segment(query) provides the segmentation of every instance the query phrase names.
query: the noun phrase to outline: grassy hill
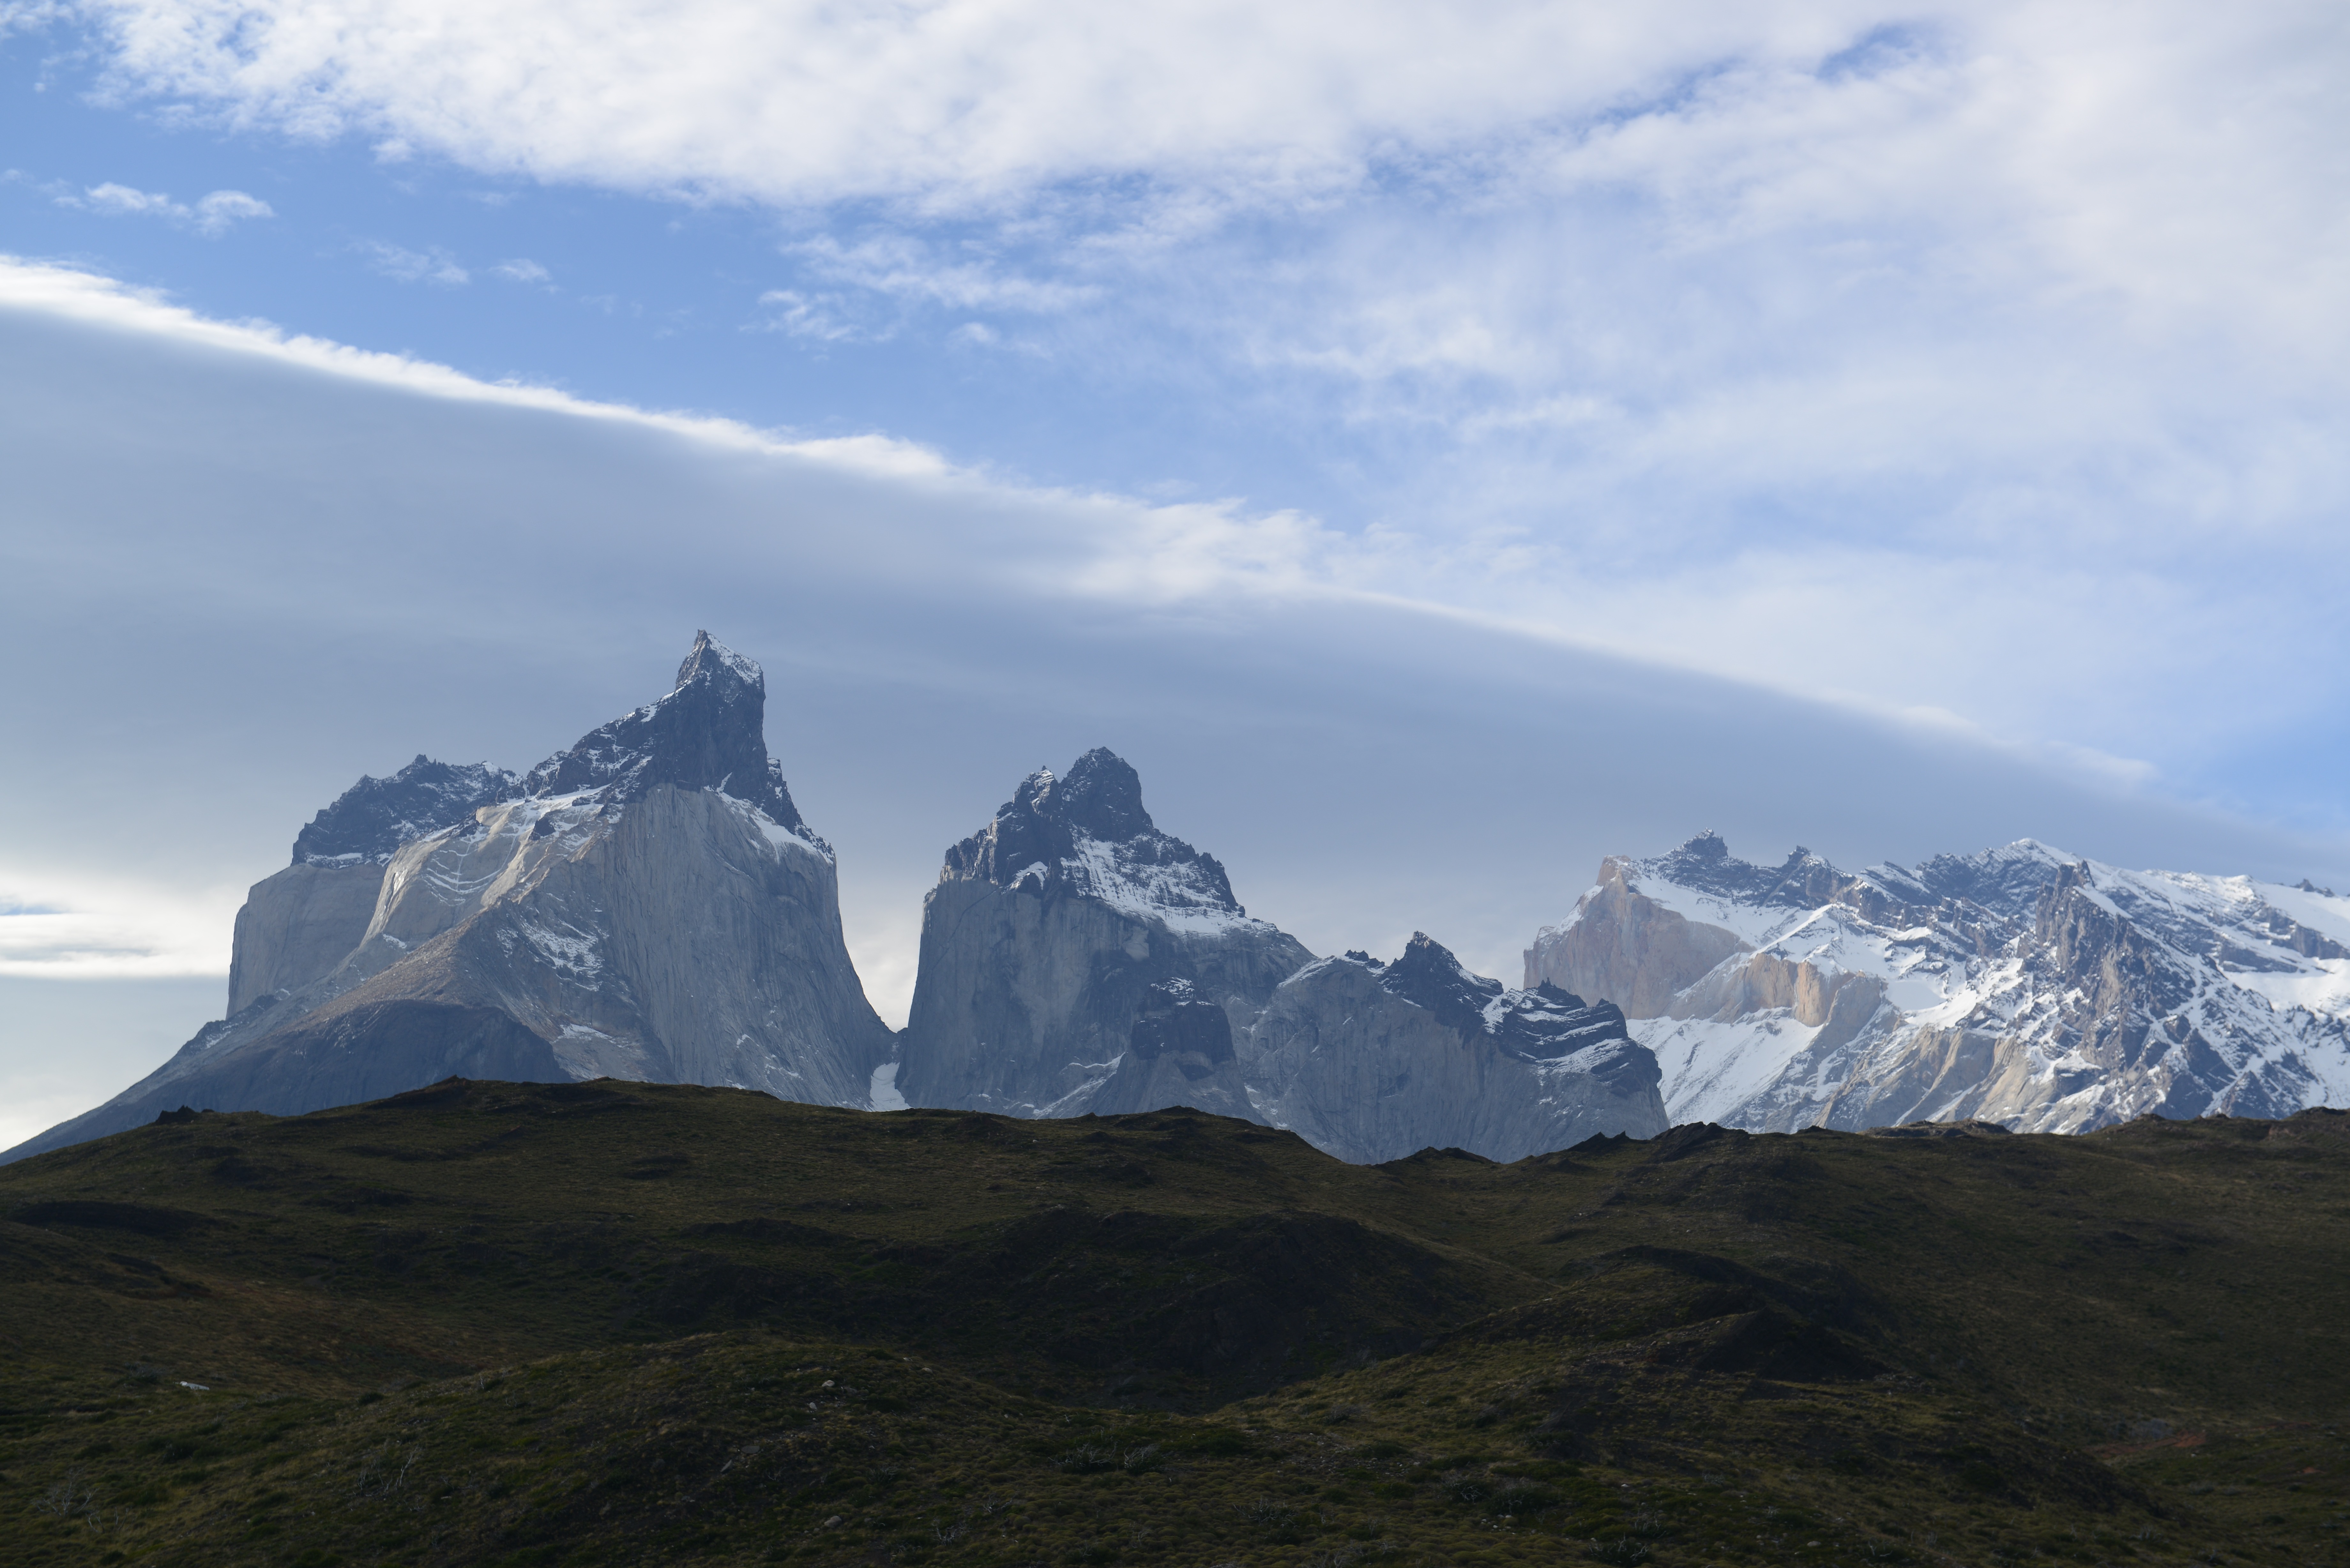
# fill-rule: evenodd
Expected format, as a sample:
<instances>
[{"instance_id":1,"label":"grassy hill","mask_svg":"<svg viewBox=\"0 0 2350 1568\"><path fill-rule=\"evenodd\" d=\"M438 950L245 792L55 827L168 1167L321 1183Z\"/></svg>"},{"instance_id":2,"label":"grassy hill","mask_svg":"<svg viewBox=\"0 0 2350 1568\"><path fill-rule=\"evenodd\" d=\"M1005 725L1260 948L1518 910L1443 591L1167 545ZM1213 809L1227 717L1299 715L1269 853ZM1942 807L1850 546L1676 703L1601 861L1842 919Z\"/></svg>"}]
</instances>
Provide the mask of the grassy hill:
<instances>
[{"instance_id":1,"label":"grassy hill","mask_svg":"<svg viewBox=\"0 0 2350 1568\"><path fill-rule=\"evenodd\" d=\"M2346 1563L2350 1114L2131 1125L2088 1137L1744 1135L1700 1127L1500 1166L1453 1152L1350 1168L1282 1133L1189 1112L1041 1123L936 1111L864 1116L696 1086L459 1083L296 1119L203 1113L0 1169L0 1560L14 1564L1126 1563L1129 1564Z\"/></svg>"}]
</instances>

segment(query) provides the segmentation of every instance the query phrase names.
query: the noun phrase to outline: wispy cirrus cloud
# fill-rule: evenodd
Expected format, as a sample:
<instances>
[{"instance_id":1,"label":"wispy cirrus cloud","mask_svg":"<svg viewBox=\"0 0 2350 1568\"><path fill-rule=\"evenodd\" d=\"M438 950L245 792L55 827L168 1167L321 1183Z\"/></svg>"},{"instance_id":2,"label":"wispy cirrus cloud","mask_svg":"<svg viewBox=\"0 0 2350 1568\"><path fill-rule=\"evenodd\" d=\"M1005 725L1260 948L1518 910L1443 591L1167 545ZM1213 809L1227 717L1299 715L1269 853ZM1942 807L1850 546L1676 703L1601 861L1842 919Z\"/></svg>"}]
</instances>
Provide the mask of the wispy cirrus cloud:
<instances>
[{"instance_id":1,"label":"wispy cirrus cloud","mask_svg":"<svg viewBox=\"0 0 2350 1568\"><path fill-rule=\"evenodd\" d=\"M109 216L153 217L193 229L209 237L218 237L240 222L276 216L268 203L240 191L214 190L191 205L179 202L165 193L146 192L120 183L107 182L78 192L65 191L52 197L59 204Z\"/></svg>"},{"instance_id":2,"label":"wispy cirrus cloud","mask_svg":"<svg viewBox=\"0 0 2350 1568\"><path fill-rule=\"evenodd\" d=\"M463 286L471 281L471 274L454 256L438 245L418 250L379 240L368 240L354 247L376 273L403 283L421 282L445 287Z\"/></svg>"},{"instance_id":3,"label":"wispy cirrus cloud","mask_svg":"<svg viewBox=\"0 0 2350 1568\"><path fill-rule=\"evenodd\" d=\"M986 259L962 259L914 235L897 234L845 243L828 234L786 245L784 253L800 262L811 275L836 285L914 304L961 311L983 309L1036 315L1060 314L1099 299L1105 291L1101 284L1024 275Z\"/></svg>"},{"instance_id":4,"label":"wispy cirrus cloud","mask_svg":"<svg viewBox=\"0 0 2350 1568\"><path fill-rule=\"evenodd\" d=\"M224 888L197 890L157 881L140 882L36 872L8 866L0 871L10 881L0 885L0 977L33 979L148 979L226 973L227 953L220 939L224 921L238 903L242 889Z\"/></svg>"},{"instance_id":5,"label":"wispy cirrus cloud","mask_svg":"<svg viewBox=\"0 0 2350 1568\"><path fill-rule=\"evenodd\" d=\"M880 334L865 330L853 321L850 304L837 294L812 295L793 289L771 289L761 294L757 299L758 314L750 326L753 330L780 333L787 337L815 343L839 343L867 339Z\"/></svg>"}]
</instances>

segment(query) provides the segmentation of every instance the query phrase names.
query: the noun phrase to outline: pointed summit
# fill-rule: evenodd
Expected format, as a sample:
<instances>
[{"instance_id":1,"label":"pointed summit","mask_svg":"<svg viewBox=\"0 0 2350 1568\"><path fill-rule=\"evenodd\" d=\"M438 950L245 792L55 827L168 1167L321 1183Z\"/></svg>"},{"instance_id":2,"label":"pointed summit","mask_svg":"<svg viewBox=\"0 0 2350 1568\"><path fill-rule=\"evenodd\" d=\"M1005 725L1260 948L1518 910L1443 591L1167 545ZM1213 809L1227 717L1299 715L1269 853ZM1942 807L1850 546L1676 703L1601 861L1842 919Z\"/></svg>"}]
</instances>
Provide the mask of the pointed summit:
<instances>
[{"instance_id":1,"label":"pointed summit","mask_svg":"<svg viewBox=\"0 0 2350 1568\"><path fill-rule=\"evenodd\" d=\"M761 666L713 639L706 629L702 629L678 670L673 688L680 691L697 681L731 682L749 687L763 702L764 695L764 672Z\"/></svg>"},{"instance_id":2,"label":"pointed summit","mask_svg":"<svg viewBox=\"0 0 2350 1568\"><path fill-rule=\"evenodd\" d=\"M1107 748L1096 747L1076 759L1055 792L1060 814L1071 826L1100 840L1121 841L1155 829L1152 820L1143 805L1139 779L1135 768Z\"/></svg>"},{"instance_id":3,"label":"pointed summit","mask_svg":"<svg viewBox=\"0 0 2350 1568\"><path fill-rule=\"evenodd\" d=\"M699 632L669 695L598 728L534 768L522 783L526 795L560 795L614 785L617 799L636 800L655 784L714 790L757 806L780 826L796 831L805 827L764 742L764 682L762 668L718 642L706 630Z\"/></svg>"},{"instance_id":4,"label":"pointed summit","mask_svg":"<svg viewBox=\"0 0 2350 1568\"><path fill-rule=\"evenodd\" d=\"M1698 861L1721 862L1729 857L1727 843L1713 829L1705 829L1694 835L1681 845L1674 853Z\"/></svg>"},{"instance_id":5,"label":"pointed summit","mask_svg":"<svg viewBox=\"0 0 2350 1568\"><path fill-rule=\"evenodd\" d=\"M1245 919L1222 865L1213 857L1157 829L1144 805L1136 769L1107 748L1097 747L1081 755L1060 779L1043 767L1026 777L986 826L947 850L941 880L978 880L1039 892L1056 887L1104 901L1132 916L1178 922L1203 920L1215 927Z\"/></svg>"}]
</instances>

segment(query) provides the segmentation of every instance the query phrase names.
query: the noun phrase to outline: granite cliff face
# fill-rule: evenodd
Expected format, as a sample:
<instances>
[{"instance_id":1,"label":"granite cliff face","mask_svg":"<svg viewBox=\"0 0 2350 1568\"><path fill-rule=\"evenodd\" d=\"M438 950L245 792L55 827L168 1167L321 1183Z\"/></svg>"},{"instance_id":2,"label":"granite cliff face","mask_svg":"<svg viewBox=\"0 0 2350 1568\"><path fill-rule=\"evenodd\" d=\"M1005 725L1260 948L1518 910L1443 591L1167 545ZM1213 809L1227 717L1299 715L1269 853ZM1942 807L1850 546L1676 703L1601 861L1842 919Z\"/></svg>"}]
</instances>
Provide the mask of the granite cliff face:
<instances>
[{"instance_id":1,"label":"granite cliff face","mask_svg":"<svg viewBox=\"0 0 2350 1568\"><path fill-rule=\"evenodd\" d=\"M1310 964L1283 982L1253 1030L1243 1057L1257 1116L1347 1160L1376 1164L1429 1147L1458 1147L1503 1162L1565 1147L1594 1136L1654 1137L1669 1127L1653 1054L1629 1038L1622 1011L1545 984L1520 992L1468 972L1450 950L1417 933L1400 958L1384 964L1359 951Z\"/></svg>"},{"instance_id":2,"label":"granite cliff face","mask_svg":"<svg viewBox=\"0 0 2350 1568\"><path fill-rule=\"evenodd\" d=\"M1657 1052L1672 1118L1783 1132L1812 1124L1854 1129L1918 1120L1987 1119L2023 1131L2084 1131L2145 1114L2278 1116L2350 1096L2350 899L2314 888L2106 867L2033 843L1846 875L1801 848L1776 867L1747 864L1708 833L1652 860L1608 859L1568 920L1541 931L1526 955L1526 981L1598 990L1622 1002L1635 1035Z\"/></svg>"},{"instance_id":3,"label":"granite cliff face","mask_svg":"<svg viewBox=\"0 0 2350 1568\"><path fill-rule=\"evenodd\" d=\"M1159 831L1145 810L1134 769L1099 749L1079 758L1064 778L1032 774L983 830L949 850L940 881L926 901L919 977L898 1084L908 1101L1045 1117L1191 1106L1286 1127L1346 1160L1379 1162L1430 1147L1458 1147L1501 1160L1562 1147L1598 1133L1651 1136L1667 1127L1653 1055L1628 1038L1621 1012L1550 989L1520 992L1467 973L1450 952L1420 935L1392 965L1357 954L1321 961L1272 925L1246 917L1217 860Z\"/></svg>"},{"instance_id":4,"label":"granite cliff face","mask_svg":"<svg viewBox=\"0 0 2350 1568\"><path fill-rule=\"evenodd\" d=\"M253 887L235 920L228 1012L233 1017L267 993L295 991L328 974L366 935L382 886L384 870L402 844L470 820L480 807L520 794L515 774L482 764L445 764L419 754L409 766L386 778L364 777L305 826L295 841L292 865Z\"/></svg>"},{"instance_id":5,"label":"granite cliff face","mask_svg":"<svg viewBox=\"0 0 2350 1568\"><path fill-rule=\"evenodd\" d=\"M452 1075L540 1082L599 1076L738 1085L816 1104L867 1106L873 1073L894 1056L891 1034L867 1002L842 940L833 854L803 823L761 738L765 686L760 670L702 634L667 696L594 732L523 776L419 761L389 780L365 779L303 831L293 867L259 885L239 919L230 1017L203 1030L159 1071L106 1105L8 1152L16 1158L140 1123L180 1104L294 1113L393 1094Z\"/></svg>"},{"instance_id":6,"label":"granite cliff face","mask_svg":"<svg viewBox=\"0 0 2350 1568\"><path fill-rule=\"evenodd\" d=\"M925 898L919 973L896 1085L910 1103L1037 1116L1135 1111L1183 1104L1227 1115L1250 1115L1235 1045L1278 984L1314 956L1274 925L1246 916L1220 862L1154 826L1134 769L1108 750L1082 755L1061 779L1042 769L1024 781L983 828L948 850L939 883Z\"/></svg>"}]
</instances>

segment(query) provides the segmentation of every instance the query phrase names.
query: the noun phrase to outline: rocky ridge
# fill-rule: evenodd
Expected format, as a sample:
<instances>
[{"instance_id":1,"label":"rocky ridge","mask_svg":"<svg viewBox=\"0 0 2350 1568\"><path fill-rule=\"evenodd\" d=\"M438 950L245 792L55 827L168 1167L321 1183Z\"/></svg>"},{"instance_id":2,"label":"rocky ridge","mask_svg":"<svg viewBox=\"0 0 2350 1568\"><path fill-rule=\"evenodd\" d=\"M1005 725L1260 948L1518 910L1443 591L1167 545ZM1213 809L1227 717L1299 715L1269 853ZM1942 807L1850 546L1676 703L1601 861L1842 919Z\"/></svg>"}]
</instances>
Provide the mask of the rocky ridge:
<instances>
[{"instance_id":1,"label":"rocky ridge","mask_svg":"<svg viewBox=\"0 0 2350 1568\"><path fill-rule=\"evenodd\" d=\"M1846 873L1801 847L1774 867L1738 860L1717 836L1702 833L1663 857L1607 859L1567 920L1540 931L1525 956L1525 979L1596 991L1617 1000L1664 1069L1664 1097L1675 1122L1709 1121L1760 1131L1979 1119L2025 1131L2081 1132L2144 1115L2280 1116L2350 1096L2350 901L2323 889L2178 873L2126 871L2025 840L1999 848Z\"/></svg>"}]
</instances>

